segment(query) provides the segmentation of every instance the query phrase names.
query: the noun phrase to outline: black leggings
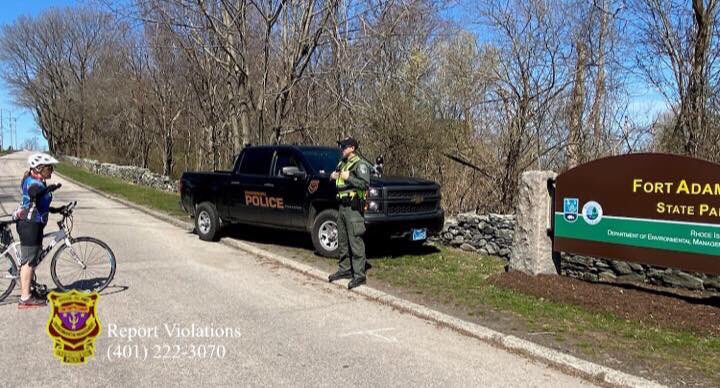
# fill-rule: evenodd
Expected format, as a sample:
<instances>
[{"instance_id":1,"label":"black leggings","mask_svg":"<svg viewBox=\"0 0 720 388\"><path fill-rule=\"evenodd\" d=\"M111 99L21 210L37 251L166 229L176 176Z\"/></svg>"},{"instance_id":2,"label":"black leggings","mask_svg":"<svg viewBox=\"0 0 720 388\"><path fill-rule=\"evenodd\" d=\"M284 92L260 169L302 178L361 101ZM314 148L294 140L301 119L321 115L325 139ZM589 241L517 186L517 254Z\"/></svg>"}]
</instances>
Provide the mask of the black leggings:
<instances>
[{"instance_id":1,"label":"black leggings","mask_svg":"<svg viewBox=\"0 0 720 388\"><path fill-rule=\"evenodd\" d=\"M20 239L21 253L21 265L28 264L32 267L36 266L42 246L42 242L44 229L45 224L23 220L17 222L17 231Z\"/></svg>"}]
</instances>

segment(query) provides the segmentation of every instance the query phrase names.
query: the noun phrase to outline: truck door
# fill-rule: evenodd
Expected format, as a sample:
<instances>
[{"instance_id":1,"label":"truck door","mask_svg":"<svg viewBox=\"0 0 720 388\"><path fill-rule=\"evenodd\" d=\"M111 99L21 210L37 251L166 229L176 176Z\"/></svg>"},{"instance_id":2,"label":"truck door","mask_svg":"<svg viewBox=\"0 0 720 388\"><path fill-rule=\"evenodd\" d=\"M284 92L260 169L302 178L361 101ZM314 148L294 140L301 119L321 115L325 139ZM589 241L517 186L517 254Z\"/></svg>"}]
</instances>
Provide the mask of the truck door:
<instances>
[{"instance_id":1,"label":"truck door","mask_svg":"<svg viewBox=\"0 0 720 388\"><path fill-rule=\"evenodd\" d=\"M307 170L299 157L293 149L278 149L273 159L271 175L267 181L272 183L273 187L269 189L269 196L282 200L282 206L274 207L269 208L268 216L275 225L281 225L291 227L303 227L305 223L304 204L307 185ZM289 175L283 173L285 167L291 168L286 172L293 172Z\"/></svg>"},{"instance_id":2,"label":"truck door","mask_svg":"<svg viewBox=\"0 0 720 388\"><path fill-rule=\"evenodd\" d=\"M226 195L228 207L232 218L238 222L255 223L264 223L264 206L268 202L262 198L267 195L269 187L268 178L274 152L272 148L259 147L255 148L248 148L243 151L242 159L238 168L230 179Z\"/></svg>"}]
</instances>

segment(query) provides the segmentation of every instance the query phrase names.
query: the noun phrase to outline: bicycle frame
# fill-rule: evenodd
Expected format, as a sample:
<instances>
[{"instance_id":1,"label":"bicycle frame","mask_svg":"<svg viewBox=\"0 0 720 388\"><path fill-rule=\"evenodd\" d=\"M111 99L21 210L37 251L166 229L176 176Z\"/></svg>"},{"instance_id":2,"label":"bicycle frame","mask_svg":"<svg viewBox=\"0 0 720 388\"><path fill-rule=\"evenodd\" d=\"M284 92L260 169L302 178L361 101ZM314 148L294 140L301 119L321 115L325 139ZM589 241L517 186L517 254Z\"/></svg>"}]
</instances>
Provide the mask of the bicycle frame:
<instances>
[{"instance_id":1,"label":"bicycle frame","mask_svg":"<svg viewBox=\"0 0 720 388\"><path fill-rule=\"evenodd\" d=\"M20 244L19 242L14 242L8 246L6 250L1 253L0 252L0 257L4 256L5 254L9 254L17 266L19 266L19 250L18 248ZM17 278L17 276L11 276L11 278Z\"/></svg>"},{"instance_id":2,"label":"bicycle frame","mask_svg":"<svg viewBox=\"0 0 720 388\"><path fill-rule=\"evenodd\" d=\"M70 254L76 262L85 269L86 267L85 263L80 259L74 249L72 249L72 239L70 232L66 226L65 220L71 216L65 216L57 223L59 230L53 232L47 233L43 235L43 240L52 236L52 241L42 249L36 266L40 264L48 254L56 245L62 241L68 246ZM0 257L8 253L12 257L18 269L18 274L14 275L10 274L9 278L19 279L19 271L21 266L20 249L19 251L20 242L12 242L4 252L0 253Z\"/></svg>"}]
</instances>

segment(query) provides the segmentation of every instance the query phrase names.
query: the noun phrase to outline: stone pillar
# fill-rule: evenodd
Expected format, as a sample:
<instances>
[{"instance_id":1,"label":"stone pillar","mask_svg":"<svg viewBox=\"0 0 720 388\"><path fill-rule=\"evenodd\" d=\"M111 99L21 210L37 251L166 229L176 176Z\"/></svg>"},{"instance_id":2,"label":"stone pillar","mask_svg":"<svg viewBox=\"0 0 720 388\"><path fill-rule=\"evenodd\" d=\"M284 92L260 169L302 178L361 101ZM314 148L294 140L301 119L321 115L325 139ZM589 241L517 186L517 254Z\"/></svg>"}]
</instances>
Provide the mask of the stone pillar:
<instances>
[{"instance_id":1,"label":"stone pillar","mask_svg":"<svg viewBox=\"0 0 720 388\"><path fill-rule=\"evenodd\" d=\"M544 274L557 274L558 270L555 263L552 250L552 240L548 232L551 218L552 201L551 194L548 188L548 180L556 178L557 174L551 171L527 171L521 175L516 212L516 224L512 248L509 263L509 270L518 271L531 275Z\"/></svg>"}]
</instances>

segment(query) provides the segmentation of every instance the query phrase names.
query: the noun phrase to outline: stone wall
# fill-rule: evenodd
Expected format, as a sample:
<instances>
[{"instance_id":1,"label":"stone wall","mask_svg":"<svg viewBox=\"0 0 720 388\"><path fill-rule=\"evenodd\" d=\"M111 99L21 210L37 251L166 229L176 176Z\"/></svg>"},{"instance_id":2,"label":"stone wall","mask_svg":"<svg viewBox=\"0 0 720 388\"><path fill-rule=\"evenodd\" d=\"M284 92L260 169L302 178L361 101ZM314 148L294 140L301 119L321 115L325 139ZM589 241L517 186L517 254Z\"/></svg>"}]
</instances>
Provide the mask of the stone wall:
<instances>
[{"instance_id":1,"label":"stone wall","mask_svg":"<svg viewBox=\"0 0 720 388\"><path fill-rule=\"evenodd\" d=\"M134 166L118 165L107 163L102 163L95 160L83 159L71 156L64 156L60 158L74 166L79 167L97 174L114 177L130 182L141 185L170 192L177 192L177 182L166 176L151 172L149 169Z\"/></svg>"},{"instance_id":2,"label":"stone wall","mask_svg":"<svg viewBox=\"0 0 720 388\"><path fill-rule=\"evenodd\" d=\"M562 253L560 263L561 274L592 282L635 283L646 283L661 286L701 290L720 291L720 276L689 272L627 262L571 255ZM465 213L447 220L443 231L436 239L439 243L469 251L498 256L508 260L512 246L515 224L515 215L480 215L473 213Z\"/></svg>"},{"instance_id":3,"label":"stone wall","mask_svg":"<svg viewBox=\"0 0 720 388\"><path fill-rule=\"evenodd\" d=\"M697 290L705 290L720 291L720 276L688 272L675 269L664 268L627 262L563 254L561 258L561 274L589 281L616 282L639 282L668 287L676 287Z\"/></svg>"},{"instance_id":4,"label":"stone wall","mask_svg":"<svg viewBox=\"0 0 720 388\"><path fill-rule=\"evenodd\" d=\"M456 218L451 218L446 221L444 231L437 237L441 243L469 251L509 258L513 239L513 232L515 225L515 217L511 215L500 215L496 214L480 215L473 213L459 214Z\"/></svg>"}]
</instances>

